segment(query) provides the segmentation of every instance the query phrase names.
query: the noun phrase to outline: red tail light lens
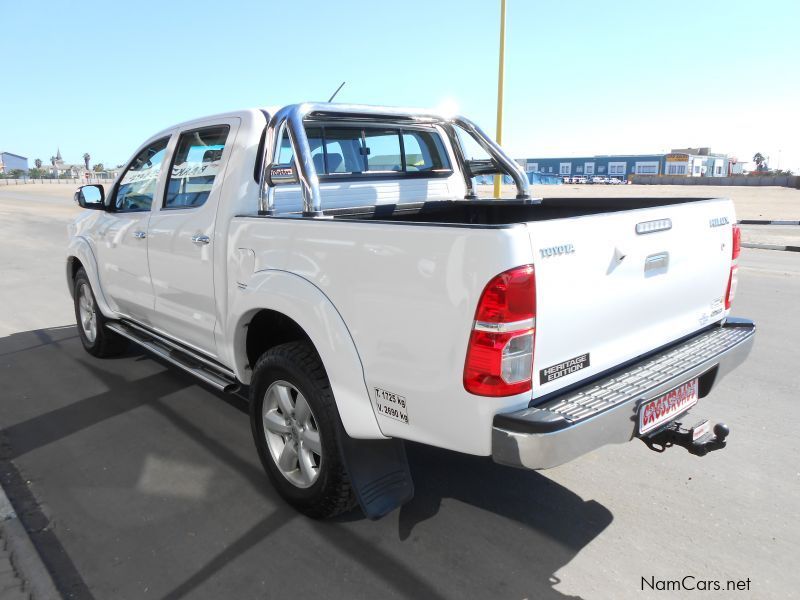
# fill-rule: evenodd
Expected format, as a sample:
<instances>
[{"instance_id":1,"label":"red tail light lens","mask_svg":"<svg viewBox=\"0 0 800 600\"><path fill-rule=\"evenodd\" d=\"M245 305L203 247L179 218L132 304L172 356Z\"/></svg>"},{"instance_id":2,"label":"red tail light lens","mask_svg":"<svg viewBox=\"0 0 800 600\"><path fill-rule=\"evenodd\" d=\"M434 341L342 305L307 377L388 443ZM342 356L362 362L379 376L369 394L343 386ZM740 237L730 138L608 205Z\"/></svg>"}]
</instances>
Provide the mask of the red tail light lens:
<instances>
[{"instance_id":1,"label":"red tail light lens","mask_svg":"<svg viewBox=\"0 0 800 600\"><path fill-rule=\"evenodd\" d=\"M522 393L532 388L532 369L535 334L535 277L532 265L526 265L499 274L486 285L479 301L470 338L464 372L464 385L466 390L477 395L499 397Z\"/></svg>"},{"instance_id":2,"label":"red tail light lens","mask_svg":"<svg viewBox=\"0 0 800 600\"><path fill-rule=\"evenodd\" d=\"M735 224L732 227L732 264L730 270L729 278L725 298L725 309L730 310L736 291L738 284L738 260L741 250L741 231L739 226Z\"/></svg>"},{"instance_id":3,"label":"red tail light lens","mask_svg":"<svg viewBox=\"0 0 800 600\"><path fill-rule=\"evenodd\" d=\"M732 259L733 261L737 260L740 254L741 248L741 230L739 225L734 224L732 227Z\"/></svg>"}]
</instances>

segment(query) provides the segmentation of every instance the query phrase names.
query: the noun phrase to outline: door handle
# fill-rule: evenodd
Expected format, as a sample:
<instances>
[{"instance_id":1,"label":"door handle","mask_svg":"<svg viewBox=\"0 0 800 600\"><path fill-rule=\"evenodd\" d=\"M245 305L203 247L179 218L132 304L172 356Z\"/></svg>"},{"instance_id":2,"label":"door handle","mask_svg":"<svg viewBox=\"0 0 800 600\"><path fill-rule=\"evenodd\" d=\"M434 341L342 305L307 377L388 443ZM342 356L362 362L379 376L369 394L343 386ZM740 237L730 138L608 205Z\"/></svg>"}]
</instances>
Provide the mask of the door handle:
<instances>
[{"instance_id":1,"label":"door handle","mask_svg":"<svg viewBox=\"0 0 800 600\"><path fill-rule=\"evenodd\" d=\"M206 245L210 243L210 239L209 236L202 234L194 234L191 239L192 243L199 245Z\"/></svg>"},{"instance_id":2,"label":"door handle","mask_svg":"<svg viewBox=\"0 0 800 600\"><path fill-rule=\"evenodd\" d=\"M137 239L143 239L147 237L147 236L146 232L142 231L134 231L133 233L133 237Z\"/></svg>"}]
</instances>

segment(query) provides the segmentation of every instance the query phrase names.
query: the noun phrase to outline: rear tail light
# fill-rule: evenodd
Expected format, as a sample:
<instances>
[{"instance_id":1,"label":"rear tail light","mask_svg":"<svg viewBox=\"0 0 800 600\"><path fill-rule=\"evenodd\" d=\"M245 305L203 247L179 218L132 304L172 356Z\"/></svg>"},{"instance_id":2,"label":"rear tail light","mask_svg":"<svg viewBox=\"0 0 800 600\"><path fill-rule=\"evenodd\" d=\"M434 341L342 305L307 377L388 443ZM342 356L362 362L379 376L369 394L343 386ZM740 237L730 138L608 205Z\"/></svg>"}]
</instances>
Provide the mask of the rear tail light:
<instances>
[{"instance_id":1,"label":"rear tail light","mask_svg":"<svg viewBox=\"0 0 800 600\"><path fill-rule=\"evenodd\" d=\"M738 259L741 249L741 231L739 226L735 224L732 227L732 248L731 261L732 261L726 293L725 300L725 309L730 310L736 291L738 284Z\"/></svg>"},{"instance_id":2,"label":"rear tail light","mask_svg":"<svg viewBox=\"0 0 800 600\"><path fill-rule=\"evenodd\" d=\"M498 397L512 395L528 391L532 388L533 355L535 338L535 277L532 265L525 265L499 274L486 285L479 301L467 352L464 373L464 386L467 391L477 395Z\"/></svg>"},{"instance_id":3,"label":"rear tail light","mask_svg":"<svg viewBox=\"0 0 800 600\"><path fill-rule=\"evenodd\" d=\"M740 254L741 248L741 230L739 225L735 224L732 227L732 260L735 261L737 260Z\"/></svg>"}]
</instances>

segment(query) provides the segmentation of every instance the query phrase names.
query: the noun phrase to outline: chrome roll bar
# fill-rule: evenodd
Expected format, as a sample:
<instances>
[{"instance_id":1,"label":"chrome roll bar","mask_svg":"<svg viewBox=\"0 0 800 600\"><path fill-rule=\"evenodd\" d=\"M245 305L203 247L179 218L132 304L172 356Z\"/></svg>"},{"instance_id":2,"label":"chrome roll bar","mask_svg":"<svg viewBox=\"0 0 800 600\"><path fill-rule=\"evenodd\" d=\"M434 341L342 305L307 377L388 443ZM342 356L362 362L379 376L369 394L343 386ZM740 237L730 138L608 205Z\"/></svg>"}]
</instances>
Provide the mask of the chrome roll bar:
<instances>
[{"instance_id":1,"label":"chrome roll bar","mask_svg":"<svg viewBox=\"0 0 800 600\"><path fill-rule=\"evenodd\" d=\"M284 106L269 119L262 163L259 202L259 214L274 214L274 185L267 176L267 169L279 155L283 135L287 135L293 152L296 173L303 200L303 216L318 217L323 215L318 175L314 166L304 124L305 119L344 116L357 120L378 120L382 119L407 121L411 123L437 124L447 128L458 127L471 136L513 179L517 189L517 199L529 199L529 183L525 174L518 164L505 154L501 148L473 122L462 116L446 117L441 114L414 109L341 103L304 103ZM471 187L471 183L467 182L467 197L474 197ZM449 135L451 141L458 139L455 135Z\"/></svg>"}]
</instances>

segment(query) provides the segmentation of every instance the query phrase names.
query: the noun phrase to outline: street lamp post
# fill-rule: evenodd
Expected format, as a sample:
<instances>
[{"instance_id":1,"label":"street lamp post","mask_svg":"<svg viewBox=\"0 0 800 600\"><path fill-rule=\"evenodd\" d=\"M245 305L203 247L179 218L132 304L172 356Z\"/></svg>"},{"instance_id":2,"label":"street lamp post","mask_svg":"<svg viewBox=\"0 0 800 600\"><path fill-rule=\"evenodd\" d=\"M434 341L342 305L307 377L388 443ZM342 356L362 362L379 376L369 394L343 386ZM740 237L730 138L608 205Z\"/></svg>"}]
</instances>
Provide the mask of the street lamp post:
<instances>
[{"instance_id":1,"label":"street lamp post","mask_svg":"<svg viewBox=\"0 0 800 600\"><path fill-rule=\"evenodd\" d=\"M505 36L506 8L506 0L501 0L500 42L499 49L499 63L498 82L497 105L497 115L496 138L498 145L502 145L503 102L504 74L504 58ZM501 198L501 191L502 175L495 175L494 182L494 198Z\"/></svg>"}]
</instances>

